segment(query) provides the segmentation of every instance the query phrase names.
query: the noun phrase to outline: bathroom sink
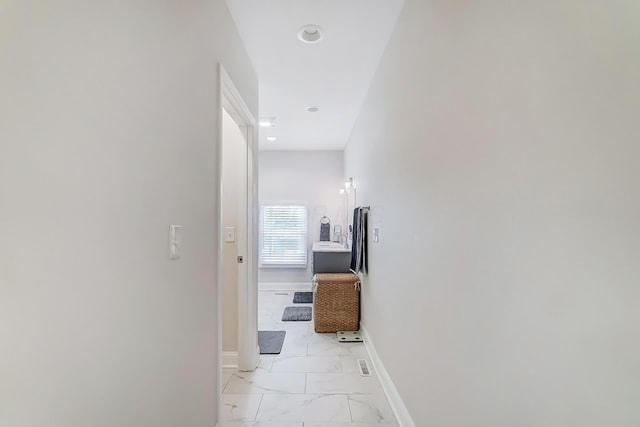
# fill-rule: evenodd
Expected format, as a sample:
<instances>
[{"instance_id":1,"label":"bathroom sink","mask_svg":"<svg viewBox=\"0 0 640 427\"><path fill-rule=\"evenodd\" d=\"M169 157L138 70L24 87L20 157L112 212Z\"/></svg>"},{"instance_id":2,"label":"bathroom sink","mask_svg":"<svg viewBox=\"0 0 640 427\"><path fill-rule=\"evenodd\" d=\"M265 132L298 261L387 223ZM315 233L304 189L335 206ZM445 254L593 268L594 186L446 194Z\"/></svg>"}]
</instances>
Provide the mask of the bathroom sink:
<instances>
[{"instance_id":1,"label":"bathroom sink","mask_svg":"<svg viewBox=\"0 0 640 427\"><path fill-rule=\"evenodd\" d=\"M314 242L312 247L313 253L312 270L313 274L320 273L344 273L349 272L351 257L351 252L350 248L345 248L343 243L322 241L320 242Z\"/></svg>"},{"instance_id":2,"label":"bathroom sink","mask_svg":"<svg viewBox=\"0 0 640 427\"><path fill-rule=\"evenodd\" d=\"M337 242L331 242L324 241L320 242L314 242L312 248L313 252L350 252L350 248L345 248L344 244Z\"/></svg>"}]
</instances>

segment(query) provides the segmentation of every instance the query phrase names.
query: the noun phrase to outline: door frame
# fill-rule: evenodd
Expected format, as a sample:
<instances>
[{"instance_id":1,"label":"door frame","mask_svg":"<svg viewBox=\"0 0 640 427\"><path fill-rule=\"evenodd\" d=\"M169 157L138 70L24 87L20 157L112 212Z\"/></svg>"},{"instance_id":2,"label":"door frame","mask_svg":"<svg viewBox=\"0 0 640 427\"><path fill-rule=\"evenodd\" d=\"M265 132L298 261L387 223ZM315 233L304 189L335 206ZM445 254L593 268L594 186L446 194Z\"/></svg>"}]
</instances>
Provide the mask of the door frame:
<instances>
[{"instance_id":1,"label":"door frame","mask_svg":"<svg viewBox=\"0 0 640 427\"><path fill-rule=\"evenodd\" d=\"M246 233L239 233L239 248L246 248L243 264L239 264L238 296L238 369L242 371L254 371L259 360L257 313L257 285L258 271L257 266L258 244L258 188L257 183L258 173L257 121L246 104L223 65L219 63L218 142L216 146L217 164L217 217L216 221L218 238L217 243L218 319L218 382L221 377L222 355L222 256L223 235L222 212L222 176L223 108L227 111L239 126L245 137L247 146L246 155L246 200L247 212L240 214ZM221 392L220 384L217 389Z\"/></svg>"}]
</instances>

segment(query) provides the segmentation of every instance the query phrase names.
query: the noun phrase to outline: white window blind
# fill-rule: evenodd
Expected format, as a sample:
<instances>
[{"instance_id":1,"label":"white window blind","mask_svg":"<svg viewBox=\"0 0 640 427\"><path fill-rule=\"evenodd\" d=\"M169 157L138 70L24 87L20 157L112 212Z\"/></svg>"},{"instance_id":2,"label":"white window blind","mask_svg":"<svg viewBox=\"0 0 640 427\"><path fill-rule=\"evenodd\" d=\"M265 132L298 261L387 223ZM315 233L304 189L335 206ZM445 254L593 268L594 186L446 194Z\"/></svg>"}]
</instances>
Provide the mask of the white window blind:
<instances>
[{"instance_id":1,"label":"white window blind","mask_svg":"<svg viewBox=\"0 0 640 427\"><path fill-rule=\"evenodd\" d=\"M307 262L307 220L306 207L299 205L262 205L260 209L260 232L261 236L260 251L260 265L264 267L299 268L306 268Z\"/></svg>"}]
</instances>

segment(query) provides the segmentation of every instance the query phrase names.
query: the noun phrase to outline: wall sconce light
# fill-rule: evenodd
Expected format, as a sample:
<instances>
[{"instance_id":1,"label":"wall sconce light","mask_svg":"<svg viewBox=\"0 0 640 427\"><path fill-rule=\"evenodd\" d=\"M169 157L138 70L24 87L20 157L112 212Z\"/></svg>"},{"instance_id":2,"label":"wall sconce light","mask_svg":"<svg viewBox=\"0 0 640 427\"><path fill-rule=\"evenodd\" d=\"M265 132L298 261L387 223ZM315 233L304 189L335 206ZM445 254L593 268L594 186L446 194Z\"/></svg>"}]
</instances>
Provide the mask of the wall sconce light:
<instances>
[{"instance_id":1,"label":"wall sconce light","mask_svg":"<svg viewBox=\"0 0 640 427\"><path fill-rule=\"evenodd\" d=\"M351 188L355 188L353 180L353 177L350 177L345 183L345 188L347 191L351 189Z\"/></svg>"}]
</instances>

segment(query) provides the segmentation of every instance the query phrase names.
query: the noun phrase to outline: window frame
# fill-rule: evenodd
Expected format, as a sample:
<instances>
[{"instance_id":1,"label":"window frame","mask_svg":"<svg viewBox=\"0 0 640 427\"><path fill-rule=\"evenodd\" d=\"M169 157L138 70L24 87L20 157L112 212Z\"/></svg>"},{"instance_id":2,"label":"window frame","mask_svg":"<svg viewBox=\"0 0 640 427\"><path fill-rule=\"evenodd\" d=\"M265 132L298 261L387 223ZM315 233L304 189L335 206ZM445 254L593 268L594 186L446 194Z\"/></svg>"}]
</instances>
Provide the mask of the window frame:
<instances>
[{"instance_id":1,"label":"window frame","mask_svg":"<svg viewBox=\"0 0 640 427\"><path fill-rule=\"evenodd\" d=\"M278 202L266 202L260 203L259 212L259 241L258 260L260 268L271 269L307 269L309 260L308 249L308 209L306 203L283 201ZM298 262L291 262L287 263L284 257L279 261L273 260L264 260L264 246L265 232L264 228L265 218L264 214L265 209L277 207L292 208L302 208L302 216L298 218L302 223L300 233L296 236L303 241L302 251L299 255L301 260Z\"/></svg>"}]
</instances>

